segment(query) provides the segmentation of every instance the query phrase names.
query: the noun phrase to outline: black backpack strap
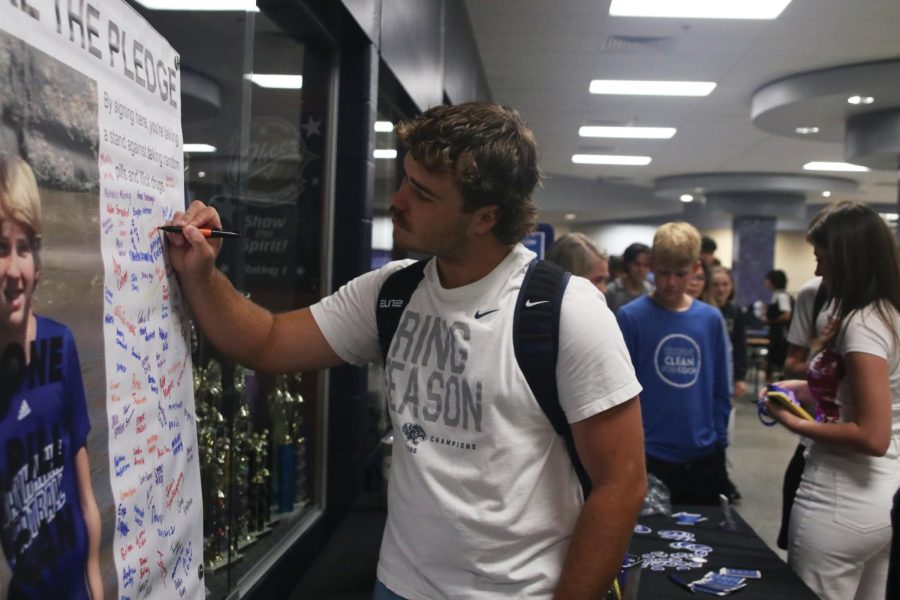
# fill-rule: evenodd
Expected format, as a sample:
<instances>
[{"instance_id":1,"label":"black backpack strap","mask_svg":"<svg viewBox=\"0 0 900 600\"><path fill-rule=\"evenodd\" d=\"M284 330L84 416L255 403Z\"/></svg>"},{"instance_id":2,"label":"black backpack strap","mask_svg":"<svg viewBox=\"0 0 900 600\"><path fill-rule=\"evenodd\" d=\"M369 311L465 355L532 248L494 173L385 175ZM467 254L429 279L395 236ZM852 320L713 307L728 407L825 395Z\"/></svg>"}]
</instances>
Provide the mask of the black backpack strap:
<instances>
[{"instance_id":1,"label":"black backpack strap","mask_svg":"<svg viewBox=\"0 0 900 600\"><path fill-rule=\"evenodd\" d=\"M572 462L583 488L586 498L591 488L590 481L578 458L570 428L559 402L556 374L559 342L559 326L562 300L570 274L552 262L535 260L528 267L515 307L513 337L516 359L538 403L556 432L564 438Z\"/></svg>"},{"instance_id":2,"label":"black backpack strap","mask_svg":"<svg viewBox=\"0 0 900 600\"><path fill-rule=\"evenodd\" d=\"M424 276L424 269L429 259L418 261L391 274L384 282L379 292L376 307L376 321L383 362L387 360L389 348L403 313L411 296Z\"/></svg>"}]
</instances>

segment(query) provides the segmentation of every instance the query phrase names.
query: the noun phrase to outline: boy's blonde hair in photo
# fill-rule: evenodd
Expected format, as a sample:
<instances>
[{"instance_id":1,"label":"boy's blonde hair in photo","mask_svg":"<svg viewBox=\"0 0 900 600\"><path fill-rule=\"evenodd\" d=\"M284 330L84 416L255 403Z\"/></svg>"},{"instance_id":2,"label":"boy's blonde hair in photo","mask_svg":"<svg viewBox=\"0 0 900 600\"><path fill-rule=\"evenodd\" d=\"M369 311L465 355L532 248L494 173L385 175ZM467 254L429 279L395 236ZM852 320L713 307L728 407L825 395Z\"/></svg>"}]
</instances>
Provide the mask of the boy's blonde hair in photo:
<instances>
[{"instance_id":1,"label":"boy's blonde hair in photo","mask_svg":"<svg viewBox=\"0 0 900 600\"><path fill-rule=\"evenodd\" d=\"M36 181L32 170L28 163L16 155L0 152L0 220L11 220L23 226L31 237L33 243L41 238L42 232L40 198Z\"/></svg>"},{"instance_id":2,"label":"boy's blonde hair in photo","mask_svg":"<svg viewBox=\"0 0 900 600\"><path fill-rule=\"evenodd\" d=\"M651 254L654 265L665 265L671 267L681 267L693 265L699 259L701 243L701 237L697 229L688 223L684 222L670 222L659 227L654 236Z\"/></svg>"}]
</instances>

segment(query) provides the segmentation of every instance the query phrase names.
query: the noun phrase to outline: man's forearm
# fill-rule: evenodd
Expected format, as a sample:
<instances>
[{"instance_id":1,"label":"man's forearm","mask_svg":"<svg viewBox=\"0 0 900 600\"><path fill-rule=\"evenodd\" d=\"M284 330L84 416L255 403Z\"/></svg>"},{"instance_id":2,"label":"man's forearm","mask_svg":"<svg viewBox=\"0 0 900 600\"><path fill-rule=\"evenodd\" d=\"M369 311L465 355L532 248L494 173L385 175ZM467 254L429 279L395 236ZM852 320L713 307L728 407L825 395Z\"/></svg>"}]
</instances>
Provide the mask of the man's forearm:
<instances>
[{"instance_id":1,"label":"man's forearm","mask_svg":"<svg viewBox=\"0 0 900 600\"><path fill-rule=\"evenodd\" d=\"M646 491L646 476L643 468L635 468L628 478L605 486L595 486L585 503L574 529L561 578L554 596L556 600L598 600L609 588L622 565Z\"/></svg>"},{"instance_id":2,"label":"man's forearm","mask_svg":"<svg viewBox=\"0 0 900 600\"><path fill-rule=\"evenodd\" d=\"M181 280L181 286L191 310L193 319L212 344L229 359L251 368L262 368L266 361L264 355L267 340L272 331L274 319L273 315L241 295L221 272L216 268L206 280Z\"/></svg>"}]
</instances>

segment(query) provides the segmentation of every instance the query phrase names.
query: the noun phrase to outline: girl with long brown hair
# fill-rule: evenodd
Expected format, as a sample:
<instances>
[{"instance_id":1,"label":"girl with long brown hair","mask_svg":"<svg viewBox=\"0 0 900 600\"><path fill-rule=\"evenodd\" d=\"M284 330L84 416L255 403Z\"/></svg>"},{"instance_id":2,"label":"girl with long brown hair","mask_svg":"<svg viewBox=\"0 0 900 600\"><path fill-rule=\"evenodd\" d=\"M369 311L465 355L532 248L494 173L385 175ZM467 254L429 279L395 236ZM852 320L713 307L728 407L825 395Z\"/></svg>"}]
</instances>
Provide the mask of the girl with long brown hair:
<instances>
[{"instance_id":1,"label":"girl with long brown hair","mask_svg":"<svg viewBox=\"0 0 900 600\"><path fill-rule=\"evenodd\" d=\"M791 516L789 540L789 563L815 592L826 600L871 600L884 598L891 537L890 515L891 499L900 484L900 273L897 244L889 228L874 210L858 202L841 202L825 208L812 221L806 238L814 247L818 274L832 292L833 316L815 350L806 381L795 380L778 383L794 392L799 401L815 406L816 421L804 420L775 403L766 403L770 413L789 429L813 440Z\"/></svg>"}]
</instances>

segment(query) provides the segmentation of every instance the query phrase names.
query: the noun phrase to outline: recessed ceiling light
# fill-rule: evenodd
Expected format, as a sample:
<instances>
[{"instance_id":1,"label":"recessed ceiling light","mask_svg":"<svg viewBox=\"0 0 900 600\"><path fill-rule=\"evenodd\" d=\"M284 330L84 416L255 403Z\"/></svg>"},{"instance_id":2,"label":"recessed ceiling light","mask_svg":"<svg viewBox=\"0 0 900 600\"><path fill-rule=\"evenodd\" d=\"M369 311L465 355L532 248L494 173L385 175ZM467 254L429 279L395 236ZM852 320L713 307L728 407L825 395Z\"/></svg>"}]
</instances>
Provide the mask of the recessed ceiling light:
<instances>
[{"instance_id":1,"label":"recessed ceiling light","mask_svg":"<svg viewBox=\"0 0 900 600\"><path fill-rule=\"evenodd\" d=\"M205 178L206 176L206 172L204 171L199 171L197 174L198 178Z\"/></svg>"},{"instance_id":2,"label":"recessed ceiling light","mask_svg":"<svg viewBox=\"0 0 900 600\"><path fill-rule=\"evenodd\" d=\"M682 194L679 198L681 202L685 203L689 203L694 201L694 196L690 194Z\"/></svg>"},{"instance_id":3,"label":"recessed ceiling light","mask_svg":"<svg viewBox=\"0 0 900 600\"><path fill-rule=\"evenodd\" d=\"M610 155L588 154L576 154L572 156L572 162L578 164L611 165L643 166L651 163L651 157L646 156Z\"/></svg>"},{"instance_id":4,"label":"recessed ceiling light","mask_svg":"<svg viewBox=\"0 0 900 600\"><path fill-rule=\"evenodd\" d=\"M256 0L137 0L138 3L151 10L194 11L233 11L260 12L256 4Z\"/></svg>"},{"instance_id":5,"label":"recessed ceiling light","mask_svg":"<svg viewBox=\"0 0 900 600\"><path fill-rule=\"evenodd\" d=\"M831 196L831 192L828 190L824 190L821 195L826 198L830 197Z\"/></svg>"},{"instance_id":6,"label":"recessed ceiling light","mask_svg":"<svg viewBox=\"0 0 900 600\"><path fill-rule=\"evenodd\" d=\"M636 95L681 96L708 96L717 85L713 82L667 81L628 80L604 80L598 79L591 81L589 89L590 93L597 94Z\"/></svg>"},{"instance_id":7,"label":"recessed ceiling light","mask_svg":"<svg viewBox=\"0 0 900 600\"><path fill-rule=\"evenodd\" d=\"M795 128L795 133L802 135L810 135L818 133L820 131L819 127L812 126L810 127L799 127Z\"/></svg>"},{"instance_id":8,"label":"recessed ceiling light","mask_svg":"<svg viewBox=\"0 0 900 600\"><path fill-rule=\"evenodd\" d=\"M211 153L216 151L218 149L216 147L208 144L202 143L183 143L183 153Z\"/></svg>"},{"instance_id":9,"label":"recessed ceiling light","mask_svg":"<svg viewBox=\"0 0 900 600\"><path fill-rule=\"evenodd\" d=\"M804 170L819 171L839 171L862 172L866 172L870 170L866 167L849 163L839 162L814 161L807 163L803 166Z\"/></svg>"},{"instance_id":10,"label":"recessed ceiling light","mask_svg":"<svg viewBox=\"0 0 900 600\"><path fill-rule=\"evenodd\" d=\"M397 156L397 149L375 149L373 152L373 157L376 159L395 159Z\"/></svg>"},{"instance_id":11,"label":"recessed ceiling light","mask_svg":"<svg viewBox=\"0 0 900 600\"><path fill-rule=\"evenodd\" d=\"M387 121L376 121L374 125L374 131L379 132L392 132L394 128L393 122Z\"/></svg>"},{"instance_id":12,"label":"recessed ceiling light","mask_svg":"<svg viewBox=\"0 0 900 600\"><path fill-rule=\"evenodd\" d=\"M669 139L673 137L677 131L676 128L666 127L647 127L625 126L583 126L579 128L579 136L584 137L611 138L657 139Z\"/></svg>"},{"instance_id":13,"label":"recessed ceiling light","mask_svg":"<svg viewBox=\"0 0 900 600\"><path fill-rule=\"evenodd\" d=\"M256 73L252 74L247 74L245 77L258 86L269 89L301 89L303 80L302 75L276 74L265 74Z\"/></svg>"},{"instance_id":14,"label":"recessed ceiling light","mask_svg":"<svg viewBox=\"0 0 900 600\"><path fill-rule=\"evenodd\" d=\"M576 219L576 214L572 213L567 213L564 218L568 221L572 221Z\"/></svg>"},{"instance_id":15,"label":"recessed ceiling light","mask_svg":"<svg viewBox=\"0 0 900 600\"><path fill-rule=\"evenodd\" d=\"M857 105L861 104L866 105L871 104L875 101L874 97L868 96L863 96L855 95L848 98L847 102L851 104Z\"/></svg>"},{"instance_id":16,"label":"recessed ceiling light","mask_svg":"<svg viewBox=\"0 0 900 600\"><path fill-rule=\"evenodd\" d=\"M688 18L756 19L774 19L778 17L791 0L746 0L742 1L704 0L613 0L609 12L610 16L663 17Z\"/></svg>"}]
</instances>

